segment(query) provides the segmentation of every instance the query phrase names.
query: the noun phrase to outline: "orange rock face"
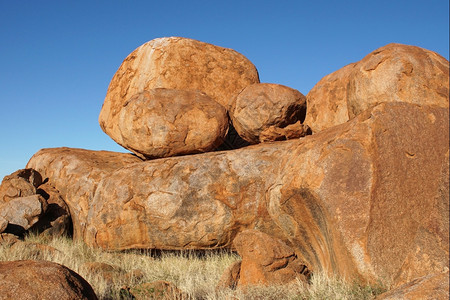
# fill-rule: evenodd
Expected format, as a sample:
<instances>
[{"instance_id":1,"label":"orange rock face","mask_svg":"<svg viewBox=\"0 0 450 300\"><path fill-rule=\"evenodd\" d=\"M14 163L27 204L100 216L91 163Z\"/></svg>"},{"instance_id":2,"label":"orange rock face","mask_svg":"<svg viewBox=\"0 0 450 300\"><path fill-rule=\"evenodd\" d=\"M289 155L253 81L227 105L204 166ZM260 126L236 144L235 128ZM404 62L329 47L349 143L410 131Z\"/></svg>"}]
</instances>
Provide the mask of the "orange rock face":
<instances>
[{"instance_id":1,"label":"orange rock face","mask_svg":"<svg viewBox=\"0 0 450 300\"><path fill-rule=\"evenodd\" d=\"M305 122L315 132L343 123L376 104L387 102L404 102L423 105L436 105L442 107L449 107L449 63L446 59L434 52L414 46L398 44L389 44L374 51L358 62L347 66L323 78L307 95L307 102L308 110Z\"/></svg>"},{"instance_id":2,"label":"orange rock face","mask_svg":"<svg viewBox=\"0 0 450 300\"><path fill-rule=\"evenodd\" d=\"M388 300L409 299L413 300L416 299L445 300L449 299L449 271L441 273L435 274L429 274L415 279L409 282L382 294L375 299L377 300Z\"/></svg>"},{"instance_id":3,"label":"orange rock face","mask_svg":"<svg viewBox=\"0 0 450 300\"><path fill-rule=\"evenodd\" d=\"M97 298L92 288L87 281L73 271L61 265L52 262L44 261L16 261L0 262L0 294L3 299L58 299L65 300L78 299L95 300Z\"/></svg>"},{"instance_id":4,"label":"orange rock face","mask_svg":"<svg viewBox=\"0 0 450 300\"><path fill-rule=\"evenodd\" d=\"M276 147L262 144L256 146L225 152L213 152L195 155L160 159L138 163L111 173L100 182L92 199L88 216L85 241L88 245L110 249L150 248L163 249L209 249L231 247L234 236L243 229L256 227L281 235L281 231L275 227L268 214L265 204L265 193L278 157L284 153L289 144L281 144Z\"/></svg>"},{"instance_id":5,"label":"orange rock face","mask_svg":"<svg viewBox=\"0 0 450 300\"><path fill-rule=\"evenodd\" d=\"M123 62L114 76L109 86L105 100L99 116L99 122L102 129L110 136L120 136L118 125L119 114L125 102L129 100L132 96L145 90L160 88L187 90L198 90L204 92L214 100L226 108L231 98L248 85L259 82L258 72L253 64L241 54L233 50L190 39L177 37L156 39L144 44L131 53Z\"/></svg>"},{"instance_id":6,"label":"orange rock face","mask_svg":"<svg viewBox=\"0 0 450 300\"><path fill-rule=\"evenodd\" d=\"M299 256L313 270L325 270L349 278L358 275L365 280L376 281L404 282L403 273L407 280L427 273L444 271L448 266L448 206L448 196L444 196L448 186L443 179L443 170L448 167L448 109L444 108L420 106L403 103L385 103L365 112L349 122L303 139L300 145L282 159L280 176L268 191L269 211L296 249ZM417 256L428 257L419 266L416 262Z\"/></svg>"},{"instance_id":7,"label":"orange rock face","mask_svg":"<svg viewBox=\"0 0 450 300\"><path fill-rule=\"evenodd\" d=\"M27 164L28 168L32 168L37 171L42 175L43 180L48 180L51 185L57 189L69 208L73 223L74 237L79 239L86 224L86 219L90 204L94 191L101 179L107 176L115 170L142 160L130 154L118 153L103 151L92 151L80 149L60 148L53 148L39 150L30 160Z\"/></svg>"},{"instance_id":8,"label":"orange rock face","mask_svg":"<svg viewBox=\"0 0 450 300\"><path fill-rule=\"evenodd\" d=\"M281 241L257 230L245 230L237 235L233 243L238 253L242 258L237 286L239 288L252 285L287 284L297 278L306 281L307 277L303 274L308 272L307 268L296 258L294 250Z\"/></svg>"},{"instance_id":9,"label":"orange rock face","mask_svg":"<svg viewBox=\"0 0 450 300\"><path fill-rule=\"evenodd\" d=\"M117 142L143 159L175 156L177 155L207 152L214 149L222 143L227 133L229 120L225 108L200 91L177 90L157 88L134 95L124 103L118 117L118 130L119 136L115 136L114 132L109 135Z\"/></svg>"},{"instance_id":10,"label":"orange rock face","mask_svg":"<svg viewBox=\"0 0 450 300\"><path fill-rule=\"evenodd\" d=\"M255 144L264 141L271 141L285 139L294 136L293 132L293 128L284 134L284 128L289 125L299 122L299 124L304 120L306 111L306 97L297 90L282 85L276 84L261 83L248 86L241 91L232 102L230 112L230 116L234 126L239 135L250 143ZM297 137L306 135L302 126L297 127Z\"/></svg>"},{"instance_id":11,"label":"orange rock face","mask_svg":"<svg viewBox=\"0 0 450 300\"><path fill-rule=\"evenodd\" d=\"M245 229L255 229L281 239L294 249L297 256L311 271L322 270L350 279L355 277L369 282L384 281L397 285L423 275L445 271L448 266L449 217L448 180L449 109L432 106L421 106L405 103L384 103L366 111L349 122L302 139L261 144L232 151L208 153L143 161L131 155L107 153L73 149L49 149L38 152L27 165L36 169L58 189L67 201L73 217L75 229L88 245L114 250L137 248L178 249L205 249L231 247L235 235Z\"/></svg>"}]
</instances>

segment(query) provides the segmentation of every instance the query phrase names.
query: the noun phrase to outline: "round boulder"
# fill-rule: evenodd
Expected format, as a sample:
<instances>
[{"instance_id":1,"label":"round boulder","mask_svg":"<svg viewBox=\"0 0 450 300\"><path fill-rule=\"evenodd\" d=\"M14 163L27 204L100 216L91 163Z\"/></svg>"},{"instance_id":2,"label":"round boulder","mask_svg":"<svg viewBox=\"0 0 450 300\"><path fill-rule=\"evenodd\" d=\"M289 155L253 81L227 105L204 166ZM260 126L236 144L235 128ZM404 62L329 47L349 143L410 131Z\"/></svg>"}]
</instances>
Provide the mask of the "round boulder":
<instances>
[{"instance_id":1,"label":"round boulder","mask_svg":"<svg viewBox=\"0 0 450 300\"><path fill-rule=\"evenodd\" d=\"M99 123L104 132L111 136L119 136L118 130L118 118L124 103L137 93L156 88L161 88L202 91L226 108L230 99L248 85L259 82L258 72L254 65L243 55L233 50L190 39L178 37L168 37L155 39L144 44L136 49L124 60L111 81L99 117Z\"/></svg>"},{"instance_id":2,"label":"round boulder","mask_svg":"<svg viewBox=\"0 0 450 300\"><path fill-rule=\"evenodd\" d=\"M75 272L59 264L47 261L38 261L27 260L23 261L12 261L0 262L0 294L2 299L97 299L96 295L88 282Z\"/></svg>"},{"instance_id":3,"label":"round boulder","mask_svg":"<svg viewBox=\"0 0 450 300\"><path fill-rule=\"evenodd\" d=\"M306 111L306 97L298 91L283 85L266 83L260 83L251 85L242 90L235 98L233 102L229 113L235 128L239 135L247 141L253 144L265 141L270 141L302 136L306 135L306 129L301 124L305 117ZM284 130L287 126L295 123L299 125L294 127L299 134L293 134L291 126L289 133L283 134Z\"/></svg>"},{"instance_id":4,"label":"round boulder","mask_svg":"<svg viewBox=\"0 0 450 300\"><path fill-rule=\"evenodd\" d=\"M449 107L449 61L435 52L414 46L391 43L370 53L360 61L348 65L321 79L310 91L307 95L307 102L308 110L305 122L315 133L346 122L359 114L363 111L378 104L386 102L405 102L420 105L436 105L440 107Z\"/></svg>"},{"instance_id":5,"label":"round boulder","mask_svg":"<svg viewBox=\"0 0 450 300\"><path fill-rule=\"evenodd\" d=\"M227 133L229 123L226 109L201 91L179 90L158 88L136 94L124 103L118 117L117 127L118 127L117 135L113 134L110 135L114 140L127 149L144 159L167 157L186 154L205 152L212 150L222 143Z\"/></svg>"}]
</instances>

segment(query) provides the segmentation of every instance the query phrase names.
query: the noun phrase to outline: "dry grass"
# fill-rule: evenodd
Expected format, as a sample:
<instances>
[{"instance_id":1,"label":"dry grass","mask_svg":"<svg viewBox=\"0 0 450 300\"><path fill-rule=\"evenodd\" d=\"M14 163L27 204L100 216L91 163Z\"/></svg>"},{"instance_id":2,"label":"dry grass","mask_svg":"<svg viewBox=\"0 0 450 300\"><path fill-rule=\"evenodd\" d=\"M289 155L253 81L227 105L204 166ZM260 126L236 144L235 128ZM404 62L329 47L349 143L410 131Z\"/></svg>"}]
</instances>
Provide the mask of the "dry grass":
<instances>
[{"instance_id":1,"label":"dry grass","mask_svg":"<svg viewBox=\"0 0 450 300\"><path fill-rule=\"evenodd\" d=\"M66 266L78 273L90 283L100 299L120 299L119 293L122 286L134 286L141 283L162 280L170 281L185 293L187 299L373 299L383 289L346 283L336 278L329 278L321 274L314 274L309 285L299 282L283 286L255 287L247 289L245 293L239 290L223 290L217 291L215 288L224 270L239 258L237 254L229 252L207 252L200 255L190 252L174 252L152 253L143 251L119 252L109 252L88 248L85 244L66 238L60 238L44 240L36 236L28 236L25 241L44 244L52 247L60 251L37 250L24 243L17 245L10 249L9 246L0 245L0 261L7 261L29 259L40 259L56 262ZM82 265L87 262L100 262L115 266L121 270L109 280L97 272L92 272ZM122 276L126 273L138 269L142 271L144 277Z\"/></svg>"}]
</instances>

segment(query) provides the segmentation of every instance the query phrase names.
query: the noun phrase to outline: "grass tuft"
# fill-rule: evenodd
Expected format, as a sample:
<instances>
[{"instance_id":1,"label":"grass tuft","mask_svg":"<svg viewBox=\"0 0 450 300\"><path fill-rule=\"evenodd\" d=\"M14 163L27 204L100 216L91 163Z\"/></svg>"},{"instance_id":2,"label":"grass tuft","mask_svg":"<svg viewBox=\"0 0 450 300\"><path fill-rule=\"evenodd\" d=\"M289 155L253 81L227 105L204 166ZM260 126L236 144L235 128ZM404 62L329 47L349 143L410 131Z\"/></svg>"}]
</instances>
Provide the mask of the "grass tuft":
<instances>
[{"instance_id":1,"label":"grass tuft","mask_svg":"<svg viewBox=\"0 0 450 300\"><path fill-rule=\"evenodd\" d=\"M94 289L99 299L121 299L121 288L125 286L132 287L142 283L164 280L171 282L182 291L187 299L240 299L244 300L261 299L346 299L372 299L377 295L385 291L383 288L347 283L337 278L331 278L321 274L313 274L309 285L299 281L284 286L259 286L247 288L245 291L228 289L216 290L217 283L226 268L240 258L237 254L229 251L204 252L200 255L193 251L179 252L165 252L139 251L109 252L87 247L84 243L73 241L65 236L51 239L40 237L36 235L30 235L25 238L25 242L18 243L11 247L7 245L0 245L0 261L27 260L46 260L61 264L75 271L88 281ZM117 271L110 276L101 272L87 268L84 264L90 262L97 262L104 263L114 266ZM39 248L31 247L29 243L42 244L48 246Z\"/></svg>"}]
</instances>

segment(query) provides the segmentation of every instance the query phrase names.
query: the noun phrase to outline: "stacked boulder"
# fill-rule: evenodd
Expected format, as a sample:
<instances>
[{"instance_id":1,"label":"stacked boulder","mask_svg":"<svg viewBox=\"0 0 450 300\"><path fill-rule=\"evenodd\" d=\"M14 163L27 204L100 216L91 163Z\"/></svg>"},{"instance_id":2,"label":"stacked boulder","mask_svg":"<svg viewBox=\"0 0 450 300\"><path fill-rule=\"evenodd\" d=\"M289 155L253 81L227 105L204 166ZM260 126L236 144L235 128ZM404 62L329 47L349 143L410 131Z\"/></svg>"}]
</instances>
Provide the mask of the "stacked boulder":
<instances>
[{"instance_id":1,"label":"stacked boulder","mask_svg":"<svg viewBox=\"0 0 450 300\"><path fill-rule=\"evenodd\" d=\"M256 119L250 131L255 130L259 132L271 126L287 126L304 120L306 98L299 92L280 85L259 85L259 77L256 67L245 57L236 51L190 39L175 37L155 39L139 47L126 58L112 79L99 118L100 126L113 140L143 159L150 159L213 151L226 141L236 148L239 146L226 139L229 125L228 115L230 115L237 131L246 140L252 143L259 142L258 138L242 133L249 115ZM275 133L276 129L272 128L271 133L265 140L278 139L286 139L286 134ZM297 124L298 134L292 132L296 129L289 129L288 137L296 137L304 135L302 125Z\"/></svg>"},{"instance_id":2,"label":"stacked boulder","mask_svg":"<svg viewBox=\"0 0 450 300\"><path fill-rule=\"evenodd\" d=\"M48 185L58 191L70 210L75 238L84 240L89 246L112 250L137 249L163 249L174 250L231 248L247 254L262 249L268 235L276 241L272 258L260 257L260 262L243 258L241 265L230 268L227 284L241 286L254 283L247 274L258 272L262 284L275 284L298 277L307 280L303 270L324 272L370 283L382 282L397 289L419 279L449 271L449 184L448 180L449 132L449 62L434 52L412 46L391 44L376 50L359 62L349 65L322 79L305 97L300 92L281 85L260 83L256 69L244 56L232 50L184 38L162 38L145 43L127 57L111 81L99 118L100 126L115 141L136 155L66 148L42 149L31 158L26 167L39 173ZM255 240L255 249L246 250L245 243ZM234 149L230 151L214 151L218 149Z\"/></svg>"}]
</instances>

